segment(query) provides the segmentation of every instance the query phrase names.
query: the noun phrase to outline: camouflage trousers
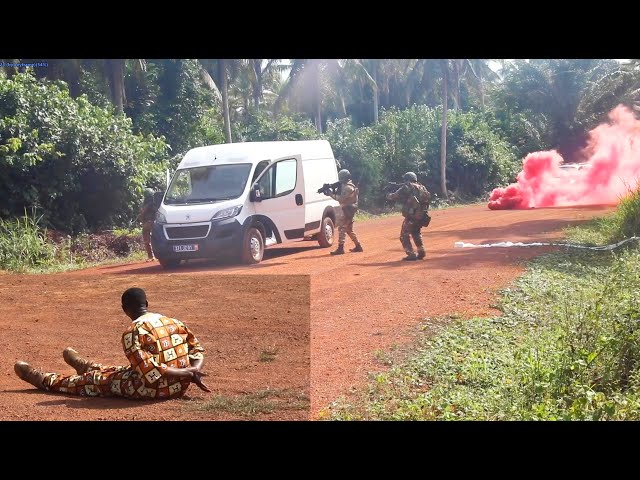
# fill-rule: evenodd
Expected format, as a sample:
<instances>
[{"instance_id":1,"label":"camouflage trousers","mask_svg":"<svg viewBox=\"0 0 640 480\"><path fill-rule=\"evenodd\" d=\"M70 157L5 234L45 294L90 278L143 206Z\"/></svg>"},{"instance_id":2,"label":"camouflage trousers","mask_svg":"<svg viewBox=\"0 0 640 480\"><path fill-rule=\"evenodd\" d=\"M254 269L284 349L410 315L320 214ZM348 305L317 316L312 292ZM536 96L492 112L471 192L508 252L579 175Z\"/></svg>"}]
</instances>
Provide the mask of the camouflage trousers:
<instances>
[{"instance_id":1,"label":"camouflage trousers","mask_svg":"<svg viewBox=\"0 0 640 480\"><path fill-rule=\"evenodd\" d=\"M131 366L104 366L94 362L85 374L62 375L55 373L48 375L44 381L45 390L50 391L82 396L97 397L121 397L138 400L146 400L160 398L173 398L182 396L186 391L187 384L176 383L166 392L145 387L143 380L137 373L133 371Z\"/></svg>"},{"instance_id":2,"label":"camouflage trousers","mask_svg":"<svg viewBox=\"0 0 640 480\"><path fill-rule=\"evenodd\" d=\"M151 233L154 225L154 221L152 220L150 221L146 221L143 223L142 230L142 235L143 241L145 244L150 244L151 240Z\"/></svg>"},{"instance_id":3,"label":"camouflage trousers","mask_svg":"<svg viewBox=\"0 0 640 480\"><path fill-rule=\"evenodd\" d=\"M424 254L425 250L421 232L422 224L410 218L405 218L401 228L400 237L401 243L406 253L410 254L414 253L412 243L411 245L410 237L412 237L416 246L418 253Z\"/></svg>"},{"instance_id":4,"label":"camouflage trousers","mask_svg":"<svg viewBox=\"0 0 640 480\"><path fill-rule=\"evenodd\" d=\"M356 245L360 244L359 240L356 234L353 230L354 218L353 216L348 216L343 214L338 217L339 240L338 241L339 245L344 245L346 238L347 234Z\"/></svg>"}]
</instances>

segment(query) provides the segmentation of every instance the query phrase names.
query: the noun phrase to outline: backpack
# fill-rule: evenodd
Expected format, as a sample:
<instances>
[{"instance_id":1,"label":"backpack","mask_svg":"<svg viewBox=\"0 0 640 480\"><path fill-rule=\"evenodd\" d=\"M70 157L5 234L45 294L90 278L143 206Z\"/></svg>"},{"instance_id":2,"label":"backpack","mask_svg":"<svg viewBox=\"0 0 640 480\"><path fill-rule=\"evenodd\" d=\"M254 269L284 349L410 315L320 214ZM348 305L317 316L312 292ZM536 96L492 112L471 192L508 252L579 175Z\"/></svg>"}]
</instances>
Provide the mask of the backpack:
<instances>
[{"instance_id":1,"label":"backpack","mask_svg":"<svg viewBox=\"0 0 640 480\"><path fill-rule=\"evenodd\" d=\"M416 183L411 183L412 191L413 194L410 198L410 207L409 211L410 215L414 216L416 220L420 220L424 228L429 225L431 218L428 213L431 196L427 189L422 184Z\"/></svg>"},{"instance_id":2,"label":"backpack","mask_svg":"<svg viewBox=\"0 0 640 480\"><path fill-rule=\"evenodd\" d=\"M153 202L155 210L159 209L160 205L161 206L165 191L156 191L158 192L154 192L153 198Z\"/></svg>"},{"instance_id":3,"label":"backpack","mask_svg":"<svg viewBox=\"0 0 640 480\"><path fill-rule=\"evenodd\" d=\"M420 204L425 211L429 208L431 196L427 189L421 184L414 184L414 186L418 191L417 198Z\"/></svg>"}]
</instances>

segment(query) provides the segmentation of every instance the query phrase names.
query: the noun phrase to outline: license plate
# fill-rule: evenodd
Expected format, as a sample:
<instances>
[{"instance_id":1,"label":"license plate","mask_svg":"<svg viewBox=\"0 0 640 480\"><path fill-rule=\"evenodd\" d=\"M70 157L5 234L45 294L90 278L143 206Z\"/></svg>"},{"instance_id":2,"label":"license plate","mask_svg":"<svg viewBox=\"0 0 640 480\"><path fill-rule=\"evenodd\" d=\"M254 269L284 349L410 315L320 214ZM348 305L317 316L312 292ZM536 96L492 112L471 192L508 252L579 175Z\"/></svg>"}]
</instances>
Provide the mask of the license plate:
<instances>
[{"instance_id":1,"label":"license plate","mask_svg":"<svg viewBox=\"0 0 640 480\"><path fill-rule=\"evenodd\" d=\"M174 245L173 247L173 251L177 253L180 252L191 252L198 251L198 244L190 244L188 245Z\"/></svg>"}]
</instances>

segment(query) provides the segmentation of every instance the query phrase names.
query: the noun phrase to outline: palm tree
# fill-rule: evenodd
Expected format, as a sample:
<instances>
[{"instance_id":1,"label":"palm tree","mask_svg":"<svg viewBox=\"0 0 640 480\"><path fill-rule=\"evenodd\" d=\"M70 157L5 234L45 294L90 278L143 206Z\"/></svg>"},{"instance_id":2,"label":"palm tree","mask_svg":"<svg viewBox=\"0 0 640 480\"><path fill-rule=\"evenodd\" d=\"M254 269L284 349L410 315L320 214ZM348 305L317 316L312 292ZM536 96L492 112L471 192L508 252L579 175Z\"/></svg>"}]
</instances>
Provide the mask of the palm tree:
<instances>
[{"instance_id":1,"label":"palm tree","mask_svg":"<svg viewBox=\"0 0 640 480\"><path fill-rule=\"evenodd\" d=\"M340 95L331 86L340 75L341 67L337 59L322 60L318 59L297 59L293 62L288 78L282 88L274 106L274 112L279 113L285 101L291 105L297 103L300 110L311 112L318 132L322 134L322 112L325 94L330 93L330 97L334 98Z\"/></svg>"},{"instance_id":2,"label":"palm tree","mask_svg":"<svg viewBox=\"0 0 640 480\"><path fill-rule=\"evenodd\" d=\"M282 59L252 59L247 61L250 67L248 77L251 84L253 105L256 110L259 110L260 106L264 101L265 84L268 82L273 84L277 77L290 66L280 63Z\"/></svg>"},{"instance_id":3,"label":"palm tree","mask_svg":"<svg viewBox=\"0 0 640 480\"><path fill-rule=\"evenodd\" d=\"M632 60L628 63L621 65L616 69L589 82L581 98L576 111L576 120L587 128L594 125L602 120L603 115L619 104L623 104L636 111L640 111L640 68L638 68L637 60Z\"/></svg>"},{"instance_id":4,"label":"palm tree","mask_svg":"<svg viewBox=\"0 0 640 480\"><path fill-rule=\"evenodd\" d=\"M306 59L295 59L291 65L290 71L287 79L281 89L274 105L274 113L279 114L283 106L290 98L301 78L307 61Z\"/></svg>"},{"instance_id":5,"label":"palm tree","mask_svg":"<svg viewBox=\"0 0 640 480\"><path fill-rule=\"evenodd\" d=\"M370 85L373 91L373 122L378 124L379 116L379 100L378 77L378 69L379 65L378 60L374 59L346 60L344 62L352 62L356 68L358 73L360 73L364 79L366 83Z\"/></svg>"},{"instance_id":6,"label":"palm tree","mask_svg":"<svg viewBox=\"0 0 640 480\"><path fill-rule=\"evenodd\" d=\"M239 60L227 59L198 59L202 67L201 74L205 84L220 97L222 105L225 139L227 143L232 143L231 126L229 102L229 73L233 74L238 68L238 64Z\"/></svg>"},{"instance_id":7,"label":"palm tree","mask_svg":"<svg viewBox=\"0 0 640 480\"><path fill-rule=\"evenodd\" d=\"M222 97L223 111L224 129L226 141L228 143L232 143L231 132L230 117L229 113L228 96L228 87L227 83L228 79L227 74L227 64L225 59L220 59L220 71L221 87Z\"/></svg>"},{"instance_id":8,"label":"palm tree","mask_svg":"<svg viewBox=\"0 0 640 480\"><path fill-rule=\"evenodd\" d=\"M489 67L489 60L483 59L466 59L465 63L466 71L471 73L471 77L467 76L471 81L469 83L477 88L479 92L482 108L485 109L485 86L486 82L494 83L500 80L499 75Z\"/></svg>"},{"instance_id":9,"label":"palm tree","mask_svg":"<svg viewBox=\"0 0 640 480\"><path fill-rule=\"evenodd\" d=\"M448 96L449 60L444 59L440 62L442 73L442 111L441 144L441 156L440 161L441 177L440 185L443 198L448 199L448 195L446 183L446 138L447 130Z\"/></svg>"},{"instance_id":10,"label":"palm tree","mask_svg":"<svg viewBox=\"0 0 640 480\"><path fill-rule=\"evenodd\" d=\"M547 125L544 142L550 148L557 148L565 158L569 158L577 151L582 149L586 129L593 126L592 122L602 120L602 115L609 112L600 110L608 102L596 100L610 98L608 88L614 88L614 85L604 88L605 82L600 83L604 77L614 78L620 67L614 60L572 59L554 59L552 60L532 60L528 62L518 61L506 69L503 86L494 99L508 106L509 110L515 113L524 112L531 118L544 118ZM623 82L627 86L620 89L631 88L632 84Z\"/></svg>"}]
</instances>

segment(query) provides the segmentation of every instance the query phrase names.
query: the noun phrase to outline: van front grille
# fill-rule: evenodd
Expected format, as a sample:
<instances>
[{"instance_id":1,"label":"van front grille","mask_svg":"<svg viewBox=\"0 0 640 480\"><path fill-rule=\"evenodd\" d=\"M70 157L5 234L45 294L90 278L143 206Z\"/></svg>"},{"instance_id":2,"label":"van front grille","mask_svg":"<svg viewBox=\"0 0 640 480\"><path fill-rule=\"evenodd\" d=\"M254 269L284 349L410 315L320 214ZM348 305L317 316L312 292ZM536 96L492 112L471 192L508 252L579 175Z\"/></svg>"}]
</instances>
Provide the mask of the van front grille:
<instances>
[{"instance_id":1,"label":"van front grille","mask_svg":"<svg viewBox=\"0 0 640 480\"><path fill-rule=\"evenodd\" d=\"M193 239L200 238L204 238L208 235L210 224L205 225L183 226L172 227L168 226L165 227L165 231L168 239L174 240Z\"/></svg>"}]
</instances>

